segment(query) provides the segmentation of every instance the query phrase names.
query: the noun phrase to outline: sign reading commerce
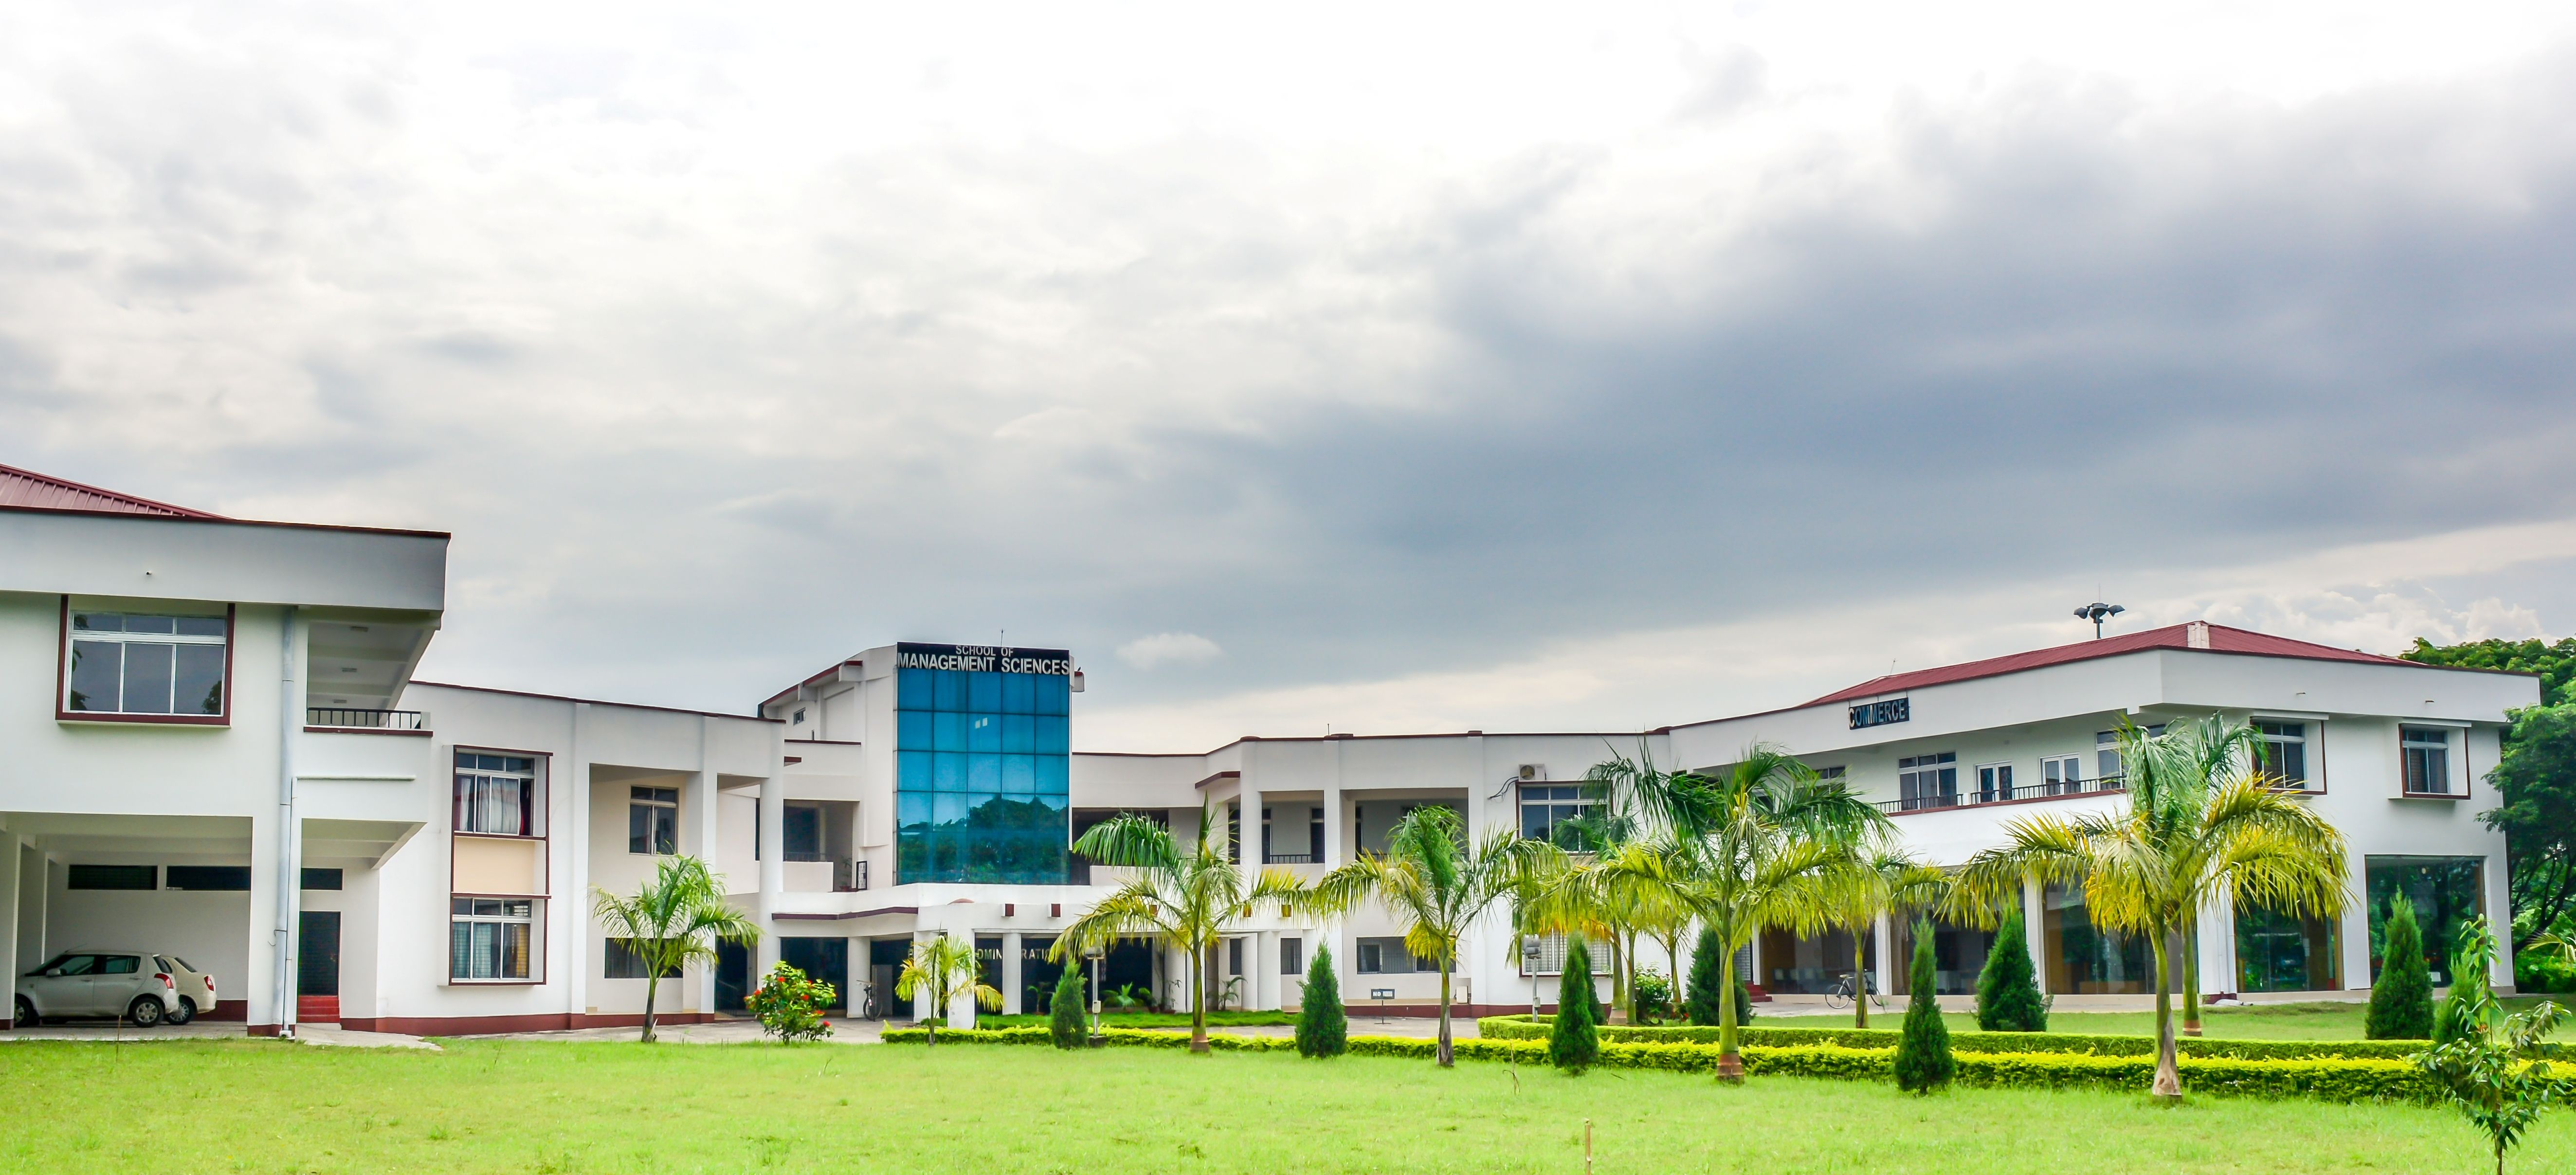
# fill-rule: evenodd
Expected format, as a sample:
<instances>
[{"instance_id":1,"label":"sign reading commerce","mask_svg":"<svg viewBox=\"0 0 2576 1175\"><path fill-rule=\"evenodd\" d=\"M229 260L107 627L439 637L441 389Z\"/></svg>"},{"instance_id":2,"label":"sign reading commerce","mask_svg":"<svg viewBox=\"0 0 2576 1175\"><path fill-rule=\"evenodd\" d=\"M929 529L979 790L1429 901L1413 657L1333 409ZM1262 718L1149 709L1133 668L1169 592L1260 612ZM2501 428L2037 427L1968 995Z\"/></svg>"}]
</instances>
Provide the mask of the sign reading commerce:
<instances>
[{"instance_id":1,"label":"sign reading commerce","mask_svg":"<svg viewBox=\"0 0 2576 1175\"><path fill-rule=\"evenodd\" d=\"M1074 669L1069 651L962 645L938 645L904 642L897 645L897 668L982 672L1015 673L1070 677Z\"/></svg>"},{"instance_id":2,"label":"sign reading commerce","mask_svg":"<svg viewBox=\"0 0 2576 1175\"><path fill-rule=\"evenodd\" d=\"M1854 730L1881 725L1906 722L1910 720L1910 698L1901 697L1849 706L1849 728Z\"/></svg>"}]
</instances>

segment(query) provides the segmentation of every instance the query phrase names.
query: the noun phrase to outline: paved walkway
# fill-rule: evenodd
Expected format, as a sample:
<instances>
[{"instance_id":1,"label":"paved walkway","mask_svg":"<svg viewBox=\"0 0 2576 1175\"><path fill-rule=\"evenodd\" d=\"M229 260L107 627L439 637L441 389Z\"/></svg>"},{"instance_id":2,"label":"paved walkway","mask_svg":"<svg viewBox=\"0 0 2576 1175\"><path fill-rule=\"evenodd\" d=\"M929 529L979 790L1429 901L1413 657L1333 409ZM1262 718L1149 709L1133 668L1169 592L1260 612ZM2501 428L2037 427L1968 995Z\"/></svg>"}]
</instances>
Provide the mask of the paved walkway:
<instances>
[{"instance_id":1,"label":"paved walkway","mask_svg":"<svg viewBox=\"0 0 2576 1175\"><path fill-rule=\"evenodd\" d=\"M767 1040L756 1021L745 1018L728 1018L700 1024L657 1025L657 1041L696 1044L734 1044ZM640 1027L617 1027L499 1034L471 1038L540 1041L634 1041L640 1037ZM884 1022L876 1020L830 1020L833 1034L822 1042L836 1044L880 1044Z\"/></svg>"},{"instance_id":2,"label":"paved walkway","mask_svg":"<svg viewBox=\"0 0 2576 1175\"><path fill-rule=\"evenodd\" d=\"M90 1024L49 1025L41 1028L21 1028L0 1032L0 1041L58 1040L119 1043L148 1043L166 1041L244 1038L244 1026L237 1022L199 1021L184 1026L162 1025L147 1030L104 1023ZM299 1043L322 1047L401 1048L436 1050L438 1046L419 1037L401 1034L346 1031L328 1025L300 1025L295 1040Z\"/></svg>"}]
</instances>

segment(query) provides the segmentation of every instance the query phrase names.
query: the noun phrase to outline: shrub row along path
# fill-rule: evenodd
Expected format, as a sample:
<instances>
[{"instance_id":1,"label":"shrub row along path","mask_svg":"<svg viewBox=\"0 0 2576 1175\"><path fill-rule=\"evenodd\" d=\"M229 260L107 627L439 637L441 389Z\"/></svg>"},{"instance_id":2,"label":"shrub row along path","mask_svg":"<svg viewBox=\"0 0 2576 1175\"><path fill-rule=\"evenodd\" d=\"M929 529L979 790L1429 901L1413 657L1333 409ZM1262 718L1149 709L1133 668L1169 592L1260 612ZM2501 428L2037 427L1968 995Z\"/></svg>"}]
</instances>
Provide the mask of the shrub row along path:
<instances>
[{"instance_id":1,"label":"shrub row along path","mask_svg":"<svg viewBox=\"0 0 2576 1175\"><path fill-rule=\"evenodd\" d=\"M2164 1109L2122 1093L1965 1089L1922 1100L1874 1083L1764 1078L1732 1090L1696 1075L1600 1070L1576 1079L1538 1067L1475 1064L1444 1072L1419 1059L1223 1054L1201 1058L1161 1049L731 1047L447 1040L443 1052L314 1049L235 1039L129 1047L32 1041L0 1050L0 1085L12 1091L13 1129L0 1133L0 1171L135 1170L635 1172L889 1170L944 1172L1581 1172L1582 1120L1594 1121L1596 1170L1924 1173L2201 1172L2469 1172L2485 1170L2484 1144L2453 1113L2417 1107L2211 1097ZM2576 1164L2576 1119L2553 1114L2515 1159L2520 1170L2563 1170Z\"/></svg>"}]
</instances>

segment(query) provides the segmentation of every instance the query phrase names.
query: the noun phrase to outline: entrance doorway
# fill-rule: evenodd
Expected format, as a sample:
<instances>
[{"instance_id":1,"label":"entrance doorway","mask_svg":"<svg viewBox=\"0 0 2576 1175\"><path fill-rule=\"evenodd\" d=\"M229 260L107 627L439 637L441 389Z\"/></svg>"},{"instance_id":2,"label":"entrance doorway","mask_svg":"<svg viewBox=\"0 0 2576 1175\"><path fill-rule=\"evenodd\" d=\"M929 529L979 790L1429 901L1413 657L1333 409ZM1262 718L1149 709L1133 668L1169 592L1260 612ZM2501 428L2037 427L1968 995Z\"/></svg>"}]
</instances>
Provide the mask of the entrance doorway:
<instances>
[{"instance_id":1,"label":"entrance doorway","mask_svg":"<svg viewBox=\"0 0 2576 1175\"><path fill-rule=\"evenodd\" d=\"M338 1023L341 1017L340 986L341 913L335 911L302 911L298 919L297 1020L301 1023Z\"/></svg>"},{"instance_id":2,"label":"entrance doorway","mask_svg":"<svg viewBox=\"0 0 2576 1175\"><path fill-rule=\"evenodd\" d=\"M897 1005L893 992L901 968L911 949L909 939L879 939L869 943L869 971L868 1014L871 1018L884 1019L892 1018ZM908 1019L910 1004L906 1002L901 1004Z\"/></svg>"},{"instance_id":3,"label":"entrance doorway","mask_svg":"<svg viewBox=\"0 0 2576 1175\"><path fill-rule=\"evenodd\" d=\"M731 941L719 940L717 947L717 962L715 978L715 1004L718 1011L746 1011L751 961L749 948Z\"/></svg>"},{"instance_id":4,"label":"entrance doorway","mask_svg":"<svg viewBox=\"0 0 2576 1175\"><path fill-rule=\"evenodd\" d=\"M826 1007L842 1009L845 1015L848 1005L848 939L841 938L783 937L780 941L780 960L798 968L810 978L831 984L834 991L833 1001Z\"/></svg>"}]
</instances>

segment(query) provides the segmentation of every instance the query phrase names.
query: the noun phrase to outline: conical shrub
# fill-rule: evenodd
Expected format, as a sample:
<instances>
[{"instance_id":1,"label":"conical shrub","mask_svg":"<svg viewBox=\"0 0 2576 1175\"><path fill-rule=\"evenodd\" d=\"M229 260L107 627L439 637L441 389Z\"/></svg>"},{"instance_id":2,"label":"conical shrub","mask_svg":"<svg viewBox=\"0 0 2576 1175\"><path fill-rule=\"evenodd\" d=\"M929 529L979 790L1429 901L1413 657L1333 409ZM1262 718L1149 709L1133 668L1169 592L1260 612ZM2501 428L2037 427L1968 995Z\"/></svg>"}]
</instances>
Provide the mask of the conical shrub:
<instances>
[{"instance_id":1,"label":"conical shrub","mask_svg":"<svg viewBox=\"0 0 2576 1175\"><path fill-rule=\"evenodd\" d=\"M1067 962L1051 997L1049 1026L1051 1042L1060 1049L1075 1049L1085 1046L1087 1035L1084 1005L1082 997L1083 984L1079 962Z\"/></svg>"},{"instance_id":2,"label":"conical shrub","mask_svg":"<svg viewBox=\"0 0 2576 1175\"><path fill-rule=\"evenodd\" d=\"M1599 1061L1597 1026L1600 1014L1593 990L1589 950L1579 935L1569 943L1559 988L1558 1009L1552 1024L1548 1053L1551 1063L1577 1075Z\"/></svg>"},{"instance_id":3,"label":"conical shrub","mask_svg":"<svg viewBox=\"0 0 2576 1175\"><path fill-rule=\"evenodd\" d=\"M1992 1032L2043 1032L2047 1030L2048 1007L2039 990L2028 948L2025 923L2018 907L2006 915L1992 944L1978 980L1977 1016L1980 1029Z\"/></svg>"},{"instance_id":4,"label":"conical shrub","mask_svg":"<svg viewBox=\"0 0 2576 1175\"><path fill-rule=\"evenodd\" d=\"M2380 973L2373 985L2365 1020L2365 1035L2371 1039L2430 1039L2434 1027L2430 977L2412 902L2401 893L2391 897L2384 926Z\"/></svg>"},{"instance_id":5,"label":"conical shrub","mask_svg":"<svg viewBox=\"0 0 2576 1175\"><path fill-rule=\"evenodd\" d=\"M1712 928L1702 928L1694 951L1684 1006L1687 1018L1692 1025L1717 1026L1721 1021L1725 983L1726 952L1717 933Z\"/></svg>"},{"instance_id":6,"label":"conical shrub","mask_svg":"<svg viewBox=\"0 0 2576 1175\"><path fill-rule=\"evenodd\" d=\"M1937 969L1933 947L1934 931L1928 921L1918 922L1914 930L1915 948L1909 976L1910 999L1894 1061L1894 1070L1901 1089L1917 1093L1929 1093L1949 1084L1955 1073L1955 1062L1937 997Z\"/></svg>"},{"instance_id":7,"label":"conical shrub","mask_svg":"<svg viewBox=\"0 0 2576 1175\"><path fill-rule=\"evenodd\" d=\"M1308 970L1295 1032L1296 1048L1302 1056L1313 1058L1340 1056L1347 1050L1347 1027L1346 1014L1338 992L1338 981L1328 947L1319 943Z\"/></svg>"}]
</instances>

